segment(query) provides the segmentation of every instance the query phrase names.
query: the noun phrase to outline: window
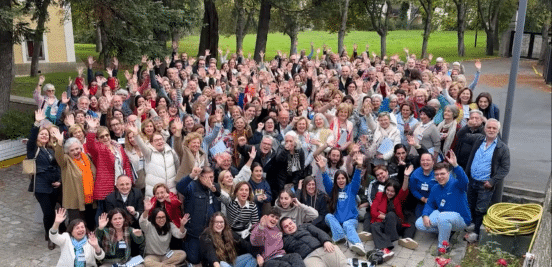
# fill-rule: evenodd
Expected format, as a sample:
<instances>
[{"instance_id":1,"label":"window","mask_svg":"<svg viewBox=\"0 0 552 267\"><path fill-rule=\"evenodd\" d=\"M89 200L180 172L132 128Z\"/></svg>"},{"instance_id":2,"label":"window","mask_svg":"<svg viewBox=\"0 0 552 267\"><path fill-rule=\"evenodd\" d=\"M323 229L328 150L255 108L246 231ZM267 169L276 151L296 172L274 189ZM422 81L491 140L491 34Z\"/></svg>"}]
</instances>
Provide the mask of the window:
<instances>
[{"instance_id":1,"label":"window","mask_svg":"<svg viewBox=\"0 0 552 267\"><path fill-rule=\"evenodd\" d=\"M27 60L29 61L33 60L32 59L34 48L34 41L30 40L26 40L27 52ZM44 40L40 49L39 58L39 60L45 60L44 51Z\"/></svg>"}]
</instances>

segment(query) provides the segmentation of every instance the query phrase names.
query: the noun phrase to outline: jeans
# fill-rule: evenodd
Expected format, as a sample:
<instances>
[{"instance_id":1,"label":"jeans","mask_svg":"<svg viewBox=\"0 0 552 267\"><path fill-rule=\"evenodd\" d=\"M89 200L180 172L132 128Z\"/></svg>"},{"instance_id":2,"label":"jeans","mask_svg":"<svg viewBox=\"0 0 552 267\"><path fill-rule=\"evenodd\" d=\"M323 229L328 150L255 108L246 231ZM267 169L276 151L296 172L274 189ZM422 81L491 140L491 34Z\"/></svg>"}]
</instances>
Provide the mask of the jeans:
<instances>
[{"instance_id":1,"label":"jeans","mask_svg":"<svg viewBox=\"0 0 552 267\"><path fill-rule=\"evenodd\" d=\"M426 227L423 223L423 217L419 217L416 222L416 228L421 231L436 233L438 234L439 247L443 247L443 241L449 241L451 231L459 231L464 229L467 227L463 219L458 212L440 212L436 210L431 213L429 217L431 225L430 227Z\"/></svg>"},{"instance_id":2,"label":"jeans","mask_svg":"<svg viewBox=\"0 0 552 267\"><path fill-rule=\"evenodd\" d=\"M235 259L235 263L233 266L230 264L224 261L220 262L220 266L223 267L255 267L257 266L257 262L255 258L250 254L244 254L239 256Z\"/></svg>"},{"instance_id":3,"label":"jeans","mask_svg":"<svg viewBox=\"0 0 552 267\"><path fill-rule=\"evenodd\" d=\"M349 242L353 244L361 243L361 241L356 230L358 223L358 219L350 219L345 221L342 226L333 214L328 213L325 218L326 224L330 227L332 234L332 238L334 242L342 239L346 237Z\"/></svg>"},{"instance_id":4,"label":"jeans","mask_svg":"<svg viewBox=\"0 0 552 267\"><path fill-rule=\"evenodd\" d=\"M495 188L487 189L484 186L484 182L470 179L467 194L468 202L472 216L475 228L474 227L474 232L479 235L484 215L486 214L491 202Z\"/></svg>"},{"instance_id":5,"label":"jeans","mask_svg":"<svg viewBox=\"0 0 552 267\"><path fill-rule=\"evenodd\" d=\"M200 242L198 238L191 237L190 235L186 235L185 239L183 241L183 249L186 253L187 257L187 261L193 264L199 264L200 262Z\"/></svg>"}]
</instances>

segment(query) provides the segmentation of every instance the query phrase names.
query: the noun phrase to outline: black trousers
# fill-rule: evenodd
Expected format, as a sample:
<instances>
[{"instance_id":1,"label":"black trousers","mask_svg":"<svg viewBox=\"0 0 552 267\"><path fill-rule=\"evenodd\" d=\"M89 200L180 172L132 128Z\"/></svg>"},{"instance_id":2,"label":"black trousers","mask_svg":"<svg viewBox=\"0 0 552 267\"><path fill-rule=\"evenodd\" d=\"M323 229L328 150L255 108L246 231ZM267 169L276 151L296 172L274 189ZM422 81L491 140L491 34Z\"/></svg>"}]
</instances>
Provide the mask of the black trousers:
<instances>
[{"instance_id":1,"label":"black trousers","mask_svg":"<svg viewBox=\"0 0 552 267\"><path fill-rule=\"evenodd\" d=\"M86 228L91 231L92 231L96 228L95 219L96 209L93 208L93 204L86 204L85 207L85 211L81 211L78 209L67 209L67 216L70 222L75 219L80 219L84 220L86 224Z\"/></svg>"},{"instance_id":2,"label":"black trousers","mask_svg":"<svg viewBox=\"0 0 552 267\"><path fill-rule=\"evenodd\" d=\"M288 253L281 257L271 259L265 262L263 266L266 267L303 267L306 265L305 264L303 260L299 254L295 253Z\"/></svg>"},{"instance_id":3,"label":"black trousers","mask_svg":"<svg viewBox=\"0 0 552 267\"><path fill-rule=\"evenodd\" d=\"M43 225L45 232L45 239L49 241L49 235L48 233L50 228L52 227L55 220L55 208L57 200L57 195L55 190L53 193L35 193L35 197L40 205L43 215Z\"/></svg>"},{"instance_id":4,"label":"black trousers","mask_svg":"<svg viewBox=\"0 0 552 267\"><path fill-rule=\"evenodd\" d=\"M415 224L410 223L410 227L405 227L403 226L395 212L389 212L386 215L385 221L381 222L372 223L371 226L372 234L374 243L376 248L380 249L387 248L391 249L394 247L392 243L397 240L398 240L401 235L407 238L413 238L416 231Z\"/></svg>"}]
</instances>

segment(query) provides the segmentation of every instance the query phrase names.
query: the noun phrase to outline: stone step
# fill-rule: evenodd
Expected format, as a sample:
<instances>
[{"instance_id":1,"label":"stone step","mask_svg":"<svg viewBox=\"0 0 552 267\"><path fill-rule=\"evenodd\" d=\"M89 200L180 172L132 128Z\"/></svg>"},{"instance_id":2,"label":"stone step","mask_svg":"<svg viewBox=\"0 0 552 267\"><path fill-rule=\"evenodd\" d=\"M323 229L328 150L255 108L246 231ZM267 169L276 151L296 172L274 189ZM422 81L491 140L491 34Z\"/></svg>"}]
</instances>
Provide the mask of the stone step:
<instances>
[{"instance_id":1,"label":"stone step","mask_svg":"<svg viewBox=\"0 0 552 267\"><path fill-rule=\"evenodd\" d=\"M544 201L544 196L542 197L535 197L523 195L508 192L507 193L505 189L504 192L502 196L502 201L504 202L508 202L522 204L534 203L542 205Z\"/></svg>"},{"instance_id":2,"label":"stone step","mask_svg":"<svg viewBox=\"0 0 552 267\"><path fill-rule=\"evenodd\" d=\"M505 185L503 189L504 194L505 193L510 193L515 195L519 195L526 196L534 198L542 198L546 197L544 191L540 191L529 189Z\"/></svg>"}]
</instances>

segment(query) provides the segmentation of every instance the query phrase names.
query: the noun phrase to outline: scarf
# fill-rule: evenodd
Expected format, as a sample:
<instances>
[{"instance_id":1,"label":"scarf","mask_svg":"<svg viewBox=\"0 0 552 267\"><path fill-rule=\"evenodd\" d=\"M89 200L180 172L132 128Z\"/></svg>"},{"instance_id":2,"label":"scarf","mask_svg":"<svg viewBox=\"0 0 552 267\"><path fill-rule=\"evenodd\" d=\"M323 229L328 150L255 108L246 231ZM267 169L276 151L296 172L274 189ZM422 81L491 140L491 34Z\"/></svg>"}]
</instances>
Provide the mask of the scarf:
<instances>
[{"instance_id":1,"label":"scarf","mask_svg":"<svg viewBox=\"0 0 552 267\"><path fill-rule=\"evenodd\" d=\"M90 161L85 153L81 152L81 159L74 159L74 162L77 166L81 172L82 176L83 193L85 200L85 204L91 204L93 201L93 197L94 179L91 167Z\"/></svg>"},{"instance_id":2,"label":"scarf","mask_svg":"<svg viewBox=\"0 0 552 267\"><path fill-rule=\"evenodd\" d=\"M86 236L81 240L79 241L72 237L71 236L71 241L74 247L75 257L75 261L74 266L77 267L86 267L86 262L78 261L78 255L80 254L84 254L84 250L83 247L87 242L87 238Z\"/></svg>"},{"instance_id":3,"label":"scarf","mask_svg":"<svg viewBox=\"0 0 552 267\"><path fill-rule=\"evenodd\" d=\"M341 123L340 123L338 118L336 116L330 126L331 131L332 130L334 138L335 138L337 148L338 147L340 147L339 141L341 138ZM353 125L351 121L346 120L345 125L346 123L346 140L345 142L351 139L351 137L353 129Z\"/></svg>"},{"instance_id":4,"label":"scarf","mask_svg":"<svg viewBox=\"0 0 552 267\"><path fill-rule=\"evenodd\" d=\"M103 229L104 233L102 240L102 247L105 248L106 255L116 255L117 248L118 244L117 238L116 231L114 228L105 228ZM128 247L125 250L125 258L122 260L126 262L130 256L130 236L129 232L132 230L129 228L125 227L123 230L123 239Z\"/></svg>"},{"instance_id":5,"label":"scarf","mask_svg":"<svg viewBox=\"0 0 552 267\"><path fill-rule=\"evenodd\" d=\"M449 133L444 141L444 144L441 151L444 154L449 151L455 138L456 131L457 125L457 121L453 120L448 124L443 120L437 127L439 133Z\"/></svg>"},{"instance_id":6,"label":"scarf","mask_svg":"<svg viewBox=\"0 0 552 267\"><path fill-rule=\"evenodd\" d=\"M288 174L292 174L295 171L301 170L300 162L298 153L300 153L296 150L294 153L289 155L288 160L287 170Z\"/></svg>"}]
</instances>

